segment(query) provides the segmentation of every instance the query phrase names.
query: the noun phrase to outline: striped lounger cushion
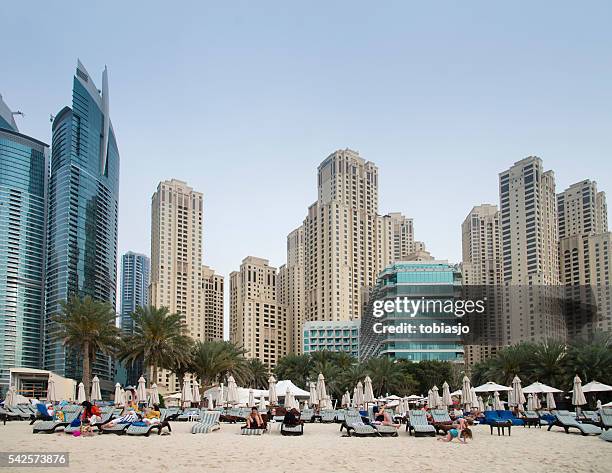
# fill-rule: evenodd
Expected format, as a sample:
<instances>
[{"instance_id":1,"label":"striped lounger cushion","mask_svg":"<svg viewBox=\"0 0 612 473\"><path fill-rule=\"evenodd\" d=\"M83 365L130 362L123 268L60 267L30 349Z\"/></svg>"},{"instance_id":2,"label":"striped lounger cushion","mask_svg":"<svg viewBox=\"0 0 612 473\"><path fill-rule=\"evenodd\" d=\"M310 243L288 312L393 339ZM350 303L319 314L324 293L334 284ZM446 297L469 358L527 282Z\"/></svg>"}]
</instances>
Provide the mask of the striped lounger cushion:
<instances>
[{"instance_id":1,"label":"striped lounger cushion","mask_svg":"<svg viewBox=\"0 0 612 473\"><path fill-rule=\"evenodd\" d=\"M263 435L265 431L265 429L256 429L242 428L241 431L241 435Z\"/></svg>"},{"instance_id":2,"label":"striped lounger cushion","mask_svg":"<svg viewBox=\"0 0 612 473\"><path fill-rule=\"evenodd\" d=\"M61 424L60 423L56 421L37 421L33 426L34 431L48 431L53 429L57 426Z\"/></svg>"},{"instance_id":3,"label":"striped lounger cushion","mask_svg":"<svg viewBox=\"0 0 612 473\"><path fill-rule=\"evenodd\" d=\"M398 429L392 426L384 425L376 425L375 427L378 432L382 434L394 434L394 435L398 433Z\"/></svg>"},{"instance_id":4,"label":"striped lounger cushion","mask_svg":"<svg viewBox=\"0 0 612 473\"><path fill-rule=\"evenodd\" d=\"M141 426L131 425L127 428L126 433L129 435L143 435L147 434L150 430L152 426Z\"/></svg>"},{"instance_id":5,"label":"striped lounger cushion","mask_svg":"<svg viewBox=\"0 0 612 473\"><path fill-rule=\"evenodd\" d=\"M366 425L353 424L351 427L354 429L355 434L360 435L370 435L375 434L378 432L372 426Z\"/></svg>"},{"instance_id":6,"label":"striped lounger cushion","mask_svg":"<svg viewBox=\"0 0 612 473\"><path fill-rule=\"evenodd\" d=\"M413 426L414 431L420 433L435 433L435 428L431 425L418 425L418 424Z\"/></svg>"},{"instance_id":7,"label":"striped lounger cushion","mask_svg":"<svg viewBox=\"0 0 612 473\"><path fill-rule=\"evenodd\" d=\"M109 425L104 427L103 432L121 432L125 430L127 428L128 424L122 423L117 423L119 424Z\"/></svg>"},{"instance_id":8,"label":"striped lounger cushion","mask_svg":"<svg viewBox=\"0 0 612 473\"><path fill-rule=\"evenodd\" d=\"M192 430L190 431L194 434L199 433L207 433L219 430L220 426L219 424L215 424L213 425L207 424L200 422L198 422L192 426Z\"/></svg>"}]
</instances>

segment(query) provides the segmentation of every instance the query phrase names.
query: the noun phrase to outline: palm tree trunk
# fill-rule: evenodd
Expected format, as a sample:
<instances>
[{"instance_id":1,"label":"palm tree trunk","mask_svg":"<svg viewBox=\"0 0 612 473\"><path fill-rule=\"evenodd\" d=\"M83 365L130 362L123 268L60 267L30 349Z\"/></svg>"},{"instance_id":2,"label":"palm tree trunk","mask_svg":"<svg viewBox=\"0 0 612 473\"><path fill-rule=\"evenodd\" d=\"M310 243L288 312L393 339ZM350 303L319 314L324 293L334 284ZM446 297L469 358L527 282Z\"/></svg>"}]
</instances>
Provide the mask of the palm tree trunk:
<instances>
[{"instance_id":1,"label":"palm tree trunk","mask_svg":"<svg viewBox=\"0 0 612 473\"><path fill-rule=\"evenodd\" d=\"M87 400L89 400L90 394L90 388L91 388L90 384L91 380L90 365L90 348L89 343L85 343L83 347L83 381L85 389L85 395Z\"/></svg>"},{"instance_id":2,"label":"palm tree trunk","mask_svg":"<svg viewBox=\"0 0 612 473\"><path fill-rule=\"evenodd\" d=\"M150 381L150 385L151 384L157 383L158 371L158 369L156 365L152 365L152 380Z\"/></svg>"}]
</instances>

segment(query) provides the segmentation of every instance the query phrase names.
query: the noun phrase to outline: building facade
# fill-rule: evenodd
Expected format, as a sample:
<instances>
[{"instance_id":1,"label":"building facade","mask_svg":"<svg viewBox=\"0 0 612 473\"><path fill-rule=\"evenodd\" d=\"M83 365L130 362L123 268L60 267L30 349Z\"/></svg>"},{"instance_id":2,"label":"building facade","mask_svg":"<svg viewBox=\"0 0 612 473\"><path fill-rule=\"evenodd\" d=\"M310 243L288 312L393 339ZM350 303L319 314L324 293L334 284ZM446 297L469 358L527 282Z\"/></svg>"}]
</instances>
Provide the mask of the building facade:
<instances>
[{"instance_id":1,"label":"building facade","mask_svg":"<svg viewBox=\"0 0 612 473\"><path fill-rule=\"evenodd\" d=\"M46 216L49 150L48 145L19 132L11 111L0 95L0 398L5 393L9 383L11 368L23 368L36 369L41 366L42 322L44 314L44 284L46 241Z\"/></svg>"},{"instance_id":2,"label":"building facade","mask_svg":"<svg viewBox=\"0 0 612 473\"><path fill-rule=\"evenodd\" d=\"M268 260L251 256L243 259L240 270L230 273L230 340L245 349L247 358L258 358L271 369L275 366L279 359L287 355L290 349L292 335L289 329L290 325L288 318L286 306L279 303L277 296L277 269L270 266Z\"/></svg>"},{"instance_id":3,"label":"building facade","mask_svg":"<svg viewBox=\"0 0 612 473\"><path fill-rule=\"evenodd\" d=\"M313 321L311 322L305 322L303 328L303 353L306 354L319 351L346 352L357 359L359 356L359 333L360 321Z\"/></svg>"},{"instance_id":4,"label":"building facade","mask_svg":"<svg viewBox=\"0 0 612 473\"><path fill-rule=\"evenodd\" d=\"M610 250L612 246L612 235L608 230L607 206L605 193L598 191L596 181L585 180L574 184L557 196L560 243L560 274L561 282L566 288L566 319L569 339L583 338L590 339L599 331L612 332L612 296L610 290Z\"/></svg>"},{"instance_id":5,"label":"building facade","mask_svg":"<svg viewBox=\"0 0 612 473\"><path fill-rule=\"evenodd\" d=\"M360 328L360 359L364 361L371 358L383 356L415 362L431 360L462 362L464 353L462 337L454 334L436 333L435 326L456 325L458 320L454 313L448 314L438 306L448 301L454 301L461 296L461 273L458 266L449 264L445 261L398 262L389 266L382 271L366 305ZM394 301L398 298L419 301L431 301L432 307L426 309L422 308L412 313L399 310L387 311L377 316L374 305L390 301ZM405 324L427 328L416 333L407 333L383 331L381 327L402 326Z\"/></svg>"},{"instance_id":6,"label":"building facade","mask_svg":"<svg viewBox=\"0 0 612 473\"><path fill-rule=\"evenodd\" d=\"M73 295L83 296L87 295L116 307L118 198L119 188L119 153L109 113L109 97L107 73L105 68L102 78L102 90L98 90L84 67L79 61L73 81L73 95L72 108L66 106L55 116L52 126L52 150L49 188L47 253L46 258L46 295L44 353L44 368L79 381L82 377L79 355L67 349L53 336L54 330L52 318L60 311L60 303ZM102 390L113 391L114 368L112 360L100 354L92 366L93 374L100 378Z\"/></svg>"},{"instance_id":7,"label":"building facade","mask_svg":"<svg viewBox=\"0 0 612 473\"><path fill-rule=\"evenodd\" d=\"M216 274L214 270L207 266L202 266L202 276L201 283L204 301L204 340L213 341L222 341L224 334L224 279L222 275Z\"/></svg>"},{"instance_id":8,"label":"building facade","mask_svg":"<svg viewBox=\"0 0 612 473\"><path fill-rule=\"evenodd\" d=\"M121 288L121 304L120 311L121 329L123 334L133 334L134 328L133 320L131 314L139 307L144 307L148 305L149 297L150 271L150 260L148 256L130 251L122 255Z\"/></svg>"}]
</instances>

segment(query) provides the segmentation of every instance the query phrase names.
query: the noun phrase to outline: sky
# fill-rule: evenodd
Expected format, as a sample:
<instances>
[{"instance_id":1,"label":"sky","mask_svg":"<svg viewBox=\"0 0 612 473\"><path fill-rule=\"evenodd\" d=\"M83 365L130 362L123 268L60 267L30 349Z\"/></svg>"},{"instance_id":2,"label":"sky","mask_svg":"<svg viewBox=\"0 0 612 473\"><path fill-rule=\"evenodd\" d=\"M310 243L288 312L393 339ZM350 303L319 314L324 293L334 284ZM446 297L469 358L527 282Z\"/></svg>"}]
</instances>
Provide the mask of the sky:
<instances>
[{"instance_id":1,"label":"sky","mask_svg":"<svg viewBox=\"0 0 612 473\"><path fill-rule=\"evenodd\" d=\"M79 57L99 88L103 66L108 65L111 117L121 153L119 251L150 252L150 199L159 181L177 177L204 194L204 262L226 276L248 255L264 257L277 267L285 262L286 235L303 222L308 206L316 200L316 168L333 150L351 148L379 166L379 213L399 211L414 219L416 239L424 241L435 258L461 261L461 223L474 204L498 202L498 174L525 156L540 155L546 168L555 170L557 191L586 178L597 180L600 190L612 191L612 28L612 3L604 1L474 2L347 1L271 2L47 2L24 1L0 4L3 52L0 68L0 92L9 106L26 114L17 118L21 132L51 143L50 116L71 103L72 78Z\"/></svg>"}]
</instances>

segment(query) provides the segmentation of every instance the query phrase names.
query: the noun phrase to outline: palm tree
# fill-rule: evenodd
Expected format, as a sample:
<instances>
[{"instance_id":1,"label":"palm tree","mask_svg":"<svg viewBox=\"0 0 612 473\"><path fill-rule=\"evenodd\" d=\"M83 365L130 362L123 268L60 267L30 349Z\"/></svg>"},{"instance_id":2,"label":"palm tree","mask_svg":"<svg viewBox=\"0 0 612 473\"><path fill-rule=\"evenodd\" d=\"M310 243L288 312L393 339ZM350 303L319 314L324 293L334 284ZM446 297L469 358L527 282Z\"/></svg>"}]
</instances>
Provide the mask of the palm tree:
<instances>
[{"instance_id":1,"label":"palm tree","mask_svg":"<svg viewBox=\"0 0 612 473\"><path fill-rule=\"evenodd\" d=\"M311 357L307 354L300 355L294 354L290 354L280 359L275 367L274 372L278 379L290 379L298 386L304 389L308 389L308 382L310 375L312 364Z\"/></svg>"},{"instance_id":2,"label":"palm tree","mask_svg":"<svg viewBox=\"0 0 612 473\"><path fill-rule=\"evenodd\" d=\"M612 383L612 372L609 367L612 366L612 335L605 333L599 333L592 341L578 340L569 347L567 358L568 373L566 386L571 386L571 379L574 374L578 374L584 383L590 382L596 380L603 383L608 384Z\"/></svg>"},{"instance_id":3,"label":"palm tree","mask_svg":"<svg viewBox=\"0 0 612 473\"><path fill-rule=\"evenodd\" d=\"M366 364L366 370L372 381L372 385L375 396L383 396L388 393L397 393L405 387L406 379L402 370L401 366L386 357L380 358L371 358Z\"/></svg>"},{"instance_id":4,"label":"palm tree","mask_svg":"<svg viewBox=\"0 0 612 473\"><path fill-rule=\"evenodd\" d=\"M564 342L553 340L549 340L535 345L535 349L529 362L530 368L529 370L531 381L540 381L551 386L560 386L564 381L566 377L565 362L566 362L567 348Z\"/></svg>"},{"instance_id":5,"label":"palm tree","mask_svg":"<svg viewBox=\"0 0 612 473\"><path fill-rule=\"evenodd\" d=\"M255 389L264 389L268 386L269 371L267 366L260 360L256 358L246 360L246 382L244 386Z\"/></svg>"},{"instance_id":6,"label":"palm tree","mask_svg":"<svg viewBox=\"0 0 612 473\"><path fill-rule=\"evenodd\" d=\"M517 375L529 378L529 370L536 347L534 344L525 342L516 345L507 347L499 351L492 359L490 363L488 372L486 373L489 378L496 382L507 386L511 384L514 377Z\"/></svg>"},{"instance_id":7,"label":"palm tree","mask_svg":"<svg viewBox=\"0 0 612 473\"><path fill-rule=\"evenodd\" d=\"M339 382L340 388L342 392L348 391L352 394L354 388L360 380L363 382L364 378L368 375L365 364L359 363L355 363L347 369L342 371L339 376Z\"/></svg>"},{"instance_id":8,"label":"palm tree","mask_svg":"<svg viewBox=\"0 0 612 473\"><path fill-rule=\"evenodd\" d=\"M124 345L119 358L123 361L132 363L139 359L143 360L146 367L151 369L153 382L157 380L158 369L163 368L167 369L189 363L191 340L187 333L187 328L182 315L175 313L170 314L168 308L164 307L159 308L152 306L139 307L130 315L134 321L134 333L125 338Z\"/></svg>"},{"instance_id":9,"label":"palm tree","mask_svg":"<svg viewBox=\"0 0 612 473\"><path fill-rule=\"evenodd\" d=\"M82 363L83 382L85 386L85 393L88 398L90 393L91 365L95 360L97 353L112 355L116 349L120 346L119 331L115 324L115 312L109 303L94 300L91 296L86 296L82 299L73 295L69 300L61 302L61 313L52 318L55 324L54 337L61 340L64 346L72 348L81 355Z\"/></svg>"},{"instance_id":10,"label":"palm tree","mask_svg":"<svg viewBox=\"0 0 612 473\"><path fill-rule=\"evenodd\" d=\"M197 341L193 349L192 354L193 371L200 380L202 390L205 390L215 385L227 376L232 375L236 380L238 384L242 384L248 377L246 361L244 357L245 351L231 342L223 341Z\"/></svg>"}]
</instances>

